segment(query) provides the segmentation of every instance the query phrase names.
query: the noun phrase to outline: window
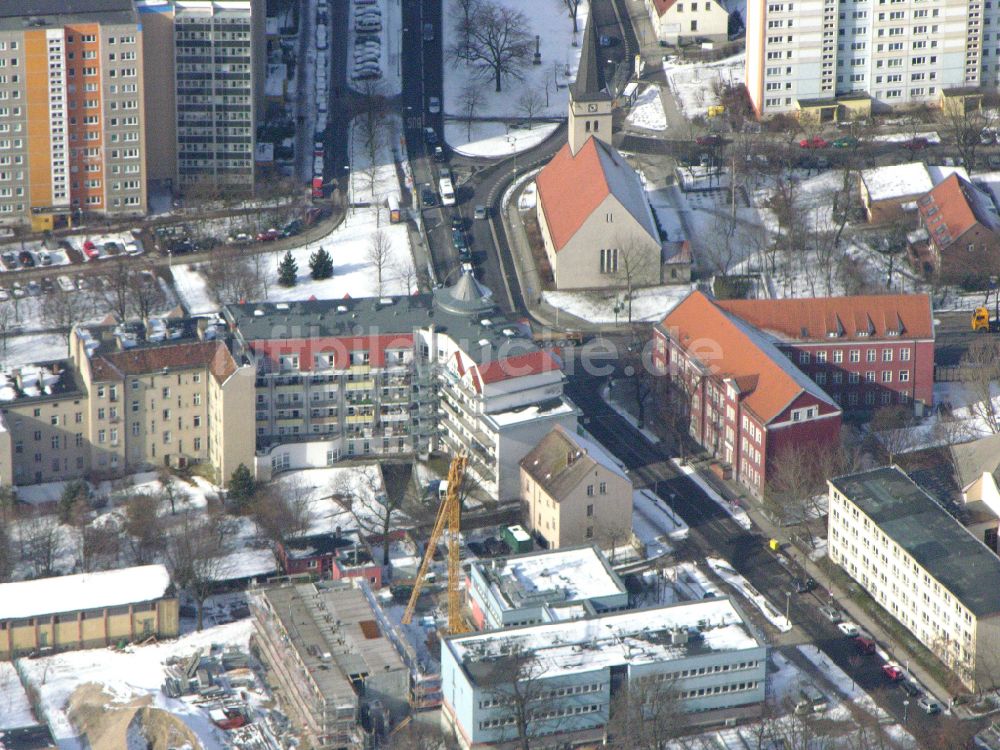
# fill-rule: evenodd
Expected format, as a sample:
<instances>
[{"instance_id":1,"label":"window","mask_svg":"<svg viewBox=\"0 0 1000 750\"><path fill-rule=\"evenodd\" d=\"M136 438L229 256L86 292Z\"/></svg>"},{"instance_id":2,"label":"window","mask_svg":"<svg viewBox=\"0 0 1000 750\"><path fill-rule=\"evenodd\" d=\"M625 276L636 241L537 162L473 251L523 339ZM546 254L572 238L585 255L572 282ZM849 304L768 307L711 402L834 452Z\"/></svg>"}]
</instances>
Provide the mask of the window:
<instances>
[{"instance_id":1,"label":"window","mask_svg":"<svg viewBox=\"0 0 1000 750\"><path fill-rule=\"evenodd\" d=\"M586 529L585 537L589 539L594 537L594 529L592 526L588 526Z\"/></svg>"},{"instance_id":2,"label":"window","mask_svg":"<svg viewBox=\"0 0 1000 750\"><path fill-rule=\"evenodd\" d=\"M899 370L898 376L899 382L908 382L910 374L908 370Z\"/></svg>"},{"instance_id":3,"label":"window","mask_svg":"<svg viewBox=\"0 0 1000 750\"><path fill-rule=\"evenodd\" d=\"M838 364L843 362L843 351L838 349L839 350L834 350L833 355L833 362Z\"/></svg>"},{"instance_id":4,"label":"window","mask_svg":"<svg viewBox=\"0 0 1000 750\"><path fill-rule=\"evenodd\" d=\"M872 383L876 382L876 375L875 371L867 371L865 374L865 381L868 383Z\"/></svg>"},{"instance_id":5,"label":"window","mask_svg":"<svg viewBox=\"0 0 1000 750\"><path fill-rule=\"evenodd\" d=\"M607 483L605 482L600 482L599 485L599 494L603 495L607 494Z\"/></svg>"},{"instance_id":6,"label":"window","mask_svg":"<svg viewBox=\"0 0 1000 750\"><path fill-rule=\"evenodd\" d=\"M850 351L850 363L856 363L860 362L860 350L855 349Z\"/></svg>"},{"instance_id":7,"label":"window","mask_svg":"<svg viewBox=\"0 0 1000 750\"><path fill-rule=\"evenodd\" d=\"M690 31L695 33L698 29L698 21L696 20L691 20L690 23ZM692 4L693 8L695 4Z\"/></svg>"},{"instance_id":8,"label":"window","mask_svg":"<svg viewBox=\"0 0 1000 750\"><path fill-rule=\"evenodd\" d=\"M882 373L882 383L891 383L892 381L893 372L890 370L883 370Z\"/></svg>"},{"instance_id":9,"label":"window","mask_svg":"<svg viewBox=\"0 0 1000 750\"><path fill-rule=\"evenodd\" d=\"M900 361L910 361L910 348L904 348L900 350Z\"/></svg>"},{"instance_id":10,"label":"window","mask_svg":"<svg viewBox=\"0 0 1000 750\"><path fill-rule=\"evenodd\" d=\"M587 486L587 496L594 496L594 486L595 485L591 484Z\"/></svg>"},{"instance_id":11,"label":"window","mask_svg":"<svg viewBox=\"0 0 1000 750\"><path fill-rule=\"evenodd\" d=\"M594 515L594 505L592 504L588 504L586 509L586 513L587 517L593 517Z\"/></svg>"},{"instance_id":12,"label":"window","mask_svg":"<svg viewBox=\"0 0 1000 750\"><path fill-rule=\"evenodd\" d=\"M197 451L201 450L201 442L202 444L201 438L194 438L193 444L193 448L196 452Z\"/></svg>"},{"instance_id":13,"label":"window","mask_svg":"<svg viewBox=\"0 0 1000 750\"><path fill-rule=\"evenodd\" d=\"M799 357L799 364L809 364L810 360L810 356L809 352L800 352Z\"/></svg>"},{"instance_id":14,"label":"window","mask_svg":"<svg viewBox=\"0 0 1000 750\"><path fill-rule=\"evenodd\" d=\"M876 349L868 349L866 353L866 358L867 362L876 362Z\"/></svg>"},{"instance_id":15,"label":"window","mask_svg":"<svg viewBox=\"0 0 1000 750\"><path fill-rule=\"evenodd\" d=\"M893 351L890 349L884 349L882 353L882 362L893 362Z\"/></svg>"}]
</instances>

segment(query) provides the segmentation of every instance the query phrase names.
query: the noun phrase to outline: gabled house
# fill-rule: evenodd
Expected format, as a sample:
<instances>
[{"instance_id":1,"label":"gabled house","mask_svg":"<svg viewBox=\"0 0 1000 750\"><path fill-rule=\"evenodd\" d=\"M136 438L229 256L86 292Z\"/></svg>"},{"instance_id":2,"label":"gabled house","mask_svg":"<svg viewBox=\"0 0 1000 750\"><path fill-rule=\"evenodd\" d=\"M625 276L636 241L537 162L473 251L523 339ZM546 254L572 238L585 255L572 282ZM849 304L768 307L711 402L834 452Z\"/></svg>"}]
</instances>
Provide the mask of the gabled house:
<instances>
[{"instance_id":1,"label":"gabled house","mask_svg":"<svg viewBox=\"0 0 1000 750\"><path fill-rule=\"evenodd\" d=\"M576 289L655 285L661 283L666 253L640 176L611 144L612 130L612 99L606 88L597 55L598 48L595 29L588 21L577 79L570 89L568 142L539 173L536 179L537 193L536 214L545 250L557 289ZM683 280L684 274L678 275L676 265L682 257L672 248L669 257L674 264L671 280Z\"/></svg>"},{"instance_id":2,"label":"gabled house","mask_svg":"<svg viewBox=\"0 0 1000 750\"><path fill-rule=\"evenodd\" d=\"M917 200L920 228L910 235L909 251L911 260L918 269L925 273L933 273L943 269L950 278L959 278L966 275L987 275L1000 264L1000 218L990 196L959 175L952 174Z\"/></svg>"},{"instance_id":3,"label":"gabled house","mask_svg":"<svg viewBox=\"0 0 1000 750\"><path fill-rule=\"evenodd\" d=\"M835 401L792 363L769 336L723 308L698 290L684 299L654 330L653 364L687 398L690 414L690 435L701 445L734 470L734 478L755 494L762 494L775 464L784 451L807 445L819 450L837 443L843 414Z\"/></svg>"},{"instance_id":4,"label":"gabled house","mask_svg":"<svg viewBox=\"0 0 1000 750\"><path fill-rule=\"evenodd\" d=\"M627 539L631 531L633 484L620 464L599 445L558 425L548 433L521 461L521 490L524 524L544 548L553 549L582 544L620 544Z\"/></svg>"},{"instance_id":5,"label":"gabled house","mask_svg":"<svg viewBox=\"0 0 1000 750\"><path fill-rule=\"evenodd\" d=\"M725 41L728 37L729 11L717 0L646 0L646 9L659 42L670 45L682 45L696 41Z\"/></svg>"}]
</instances>

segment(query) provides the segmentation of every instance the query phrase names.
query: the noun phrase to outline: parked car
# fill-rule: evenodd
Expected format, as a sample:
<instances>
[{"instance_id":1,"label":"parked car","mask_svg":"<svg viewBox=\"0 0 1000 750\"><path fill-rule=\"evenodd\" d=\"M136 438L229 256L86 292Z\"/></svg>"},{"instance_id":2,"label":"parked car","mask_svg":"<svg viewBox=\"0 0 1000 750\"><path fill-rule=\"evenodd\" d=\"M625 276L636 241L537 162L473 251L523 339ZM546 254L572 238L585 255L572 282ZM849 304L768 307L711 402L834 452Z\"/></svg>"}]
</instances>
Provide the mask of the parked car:
<instances>
[{"instance_id":1,"label":"parked car","mask_svg":"<svg viewBox=\"0 0 1000 750\"><path fill-rule=\"evenodd\" d=\"M859 140L853 136L848 135L846 136L842 136L836 139L832 143L833 148L851 148L859 145Z\"/></svg>"},{"instance_id":2,"label":"parked car","mask_svg":"<svg viewBox=\"0 0 1000 750\"><path fill-rule=\"evenodd\" d=\"M6 301L10 299L10 293L5 287L0 287L0 301Z\"/></svg>"},{"instance_id":3,"label":"parked car","mask_svg":"<svg viewBox=\"0 0 1000 750\"><path fill-rule=\"evenodd\" d=\"M996 142L997 134L995 130L987 127L982 129L979 136L979 140L982 145L991 145Z\"/></svg>"},{"instance_id":4,"label":"parked car","mask_svg":"<svg viewBox=\"0 0 1000 750\"><path fill-rule=\"evenodd\" d=\"M844 621L837 624L837 627L846 637L851 638L857 637L860 633L858 626L854 623L849 621Z\"/></svg>"},{"instance_id":5,"label":"parked car","mask_svg":"<svg viewBox=\"0 0 1000 750\"><path fill-rule=\"evenodd\" d=\"M451 226L453 230L459 230L463 229L465 223L463 217L458 213L454 213L451 218Z\"/></svg>"},{"instance_id":6,"label":"parked car","mask_svg":"<svg viewBox=\"0 0 1000 750\"><path fill-rule=\"evenodd\" d=\"M52 256L48 251L43 249L38 251L37 254L38 260L40 265L45 266L50 266L52 263Z\"/></svg>"},{"instance_id":7,"label":"parked car","mask_svg":"<svg viewBox=\"0 0 1000 750\"><path fill-rule=\"evenodd\" d=\"M903 668L899 665L895 663L890 662L882 665L882 674L888 679L893 682L898 682L903 680L905 676Z\"/></svg>"},{"instance_id":8,"label":"parked car","mask_svg":"<svg viewBox=\"0 0 1000 750\"><path fill-rule=\"evenodd\" d=\"M35 261L33 257L30 252L26 250L23 250L18 253L18 259L22 266L26 268L30 268L35 266Z\"/></svg>"},{"instance_id":9,"label":"parked car","mask_svg":"<svg viewBox=\"0 0 1000 750\"><path fill-rule=\"evenodd\" d=\"M899 687L911 698L919 696L921 692L918 686L909 680L903 680L899 682Z\"/></svg>"},{"instance_id":10,"label":"parked car","mask_svg":"<svg viewBox=\"0 0 1000 750\"><path fill-rule=\"evenodd\" d=\"M819 609L822 614L831 622L835 624L841 622L843 618L839 610L835 607L831 605L822 605Z\"/></svg>"},{"instance_id":11,"label":"parked car","mask_svg":"<svg viewBox=\"0 0 1000 750\"><path fill-rule=\"evenodd\" d=\"M445 162L446 156L444 150L441 146L435 146L434 149L433 157L436 162L441 163Z\"/></svg>"},{"instance_id":12,"label":"parked car","mask_svg":"<svg viewBox=\"0 0 1000 750\"><path fill-rule=\"evenodd\" d=\"M874 640L865 636L860 636L854 639L855 648L861 653L866 654L873 654L876 652L877 648L876 644Z\"/></svg>"},{"instance_id":13,"label":"parked car","mask_svg":"<svg viewBox=\"0 0 1000 750\"><path fill-rule=\"evenodd\" d=\"M421 202L424 207L432 207L437 205L437 195L428 183L421 190Z\"/></svg>"},{"instance_id":14,"label":"parked car","mask_svg":"<svg viewBox=\"0 0 1000 750\"><path fill-rule=\"evenodd\" d=\"M83 245L83 251L88 259L95 259L100 256L100 252L95 243L90 240L86 240Z\"/></svg>"},{"instance_id":15,"label":"parked car","mask_svg":"<svg viewBox=\"0 0 1000 750\"><path fill-rule=\"evenodd\" d=\"M438 142L438 137L436 131L431 127L424 127L424 136L425 142L429 145L436 145Z\"/></svg>"},{"instance_id":16,"label":"parked car","mask_svg":"<svg viewBox=\"0 0 1000 750\"><path fill-rule=\"evenodd\" d=\"M476 205L474 211L474 220L480 220L488 218L488 209L486 206Z\"/></svg>"},{"instance_id":17,"label":"parked car","mask_svg":"<svg viewBox=\"0 0 1000 750\"><path fill-rule=\"evenodd\" d=\"M15 298L22 298L26 295L26 291L20 282L15 282L12 286L12 293Z\"/></svg>"},{"instance_id":18,"label":"parked car","mask_svg":"<svg viewBox=\"0 0 1000 750\"><path fill-rule=\"evenodd\" d=\"M60 289L65 292L70 292L77 290L72 280L69 276L61 275L56 279Z\"/></svg>"},{"instance_id":19,"label":"parked car","mask_svg":"<svg viewBox=\"0 0 1000 750\"><path fill-rule=\"evenodd\" d=\"M277 240L280 236L279 230L275 228L270 228L257 234L255 239L259 242L269 242Z\"/></svg>"},{"instance_id":20,"label":"parked car","mask_svg":"<svg viewBox=\"0 0 1000 750\"><path fill-rule=\"evenodd\" d=\"M939 713L942 709L940 704L931 697L924 695L917 700L917 706L927 714L931 715Z\"/></svg>"},{"instance_id":21,"label":"parked car","mask_svg":"<svg viewBox=\"0 0 1000 750\"><path fill-rule=\"evenodd\" d=\"M428 112L432 114L436 114L440 113L441 109L440 98L436 96L431 96L428 100Z\"/></svg>"},{"instance_id":22,"label":"parked car","mask_svg":"<svg viewBox=\"0 0 1000 750\"><path fill-rule=\"evenodd\" d=\"M115 255L119 254L121 249L117 243L113 241L109 241L104 243L103 248L104 252L109 255Z\"/></svg>"},{"instance_id":23,"label":"parked car","mask_svg":"<svg viewBox=\"0 0 1000 750\"><path fill-rule=\"evenodd\" d=\"M700 146L717 146L721 144L722 140L721 136L714 134L710 134L696 137L696 144Z\"/></svg>"},{"instance_id":24,"label":"parked car","mask_svg":"<svg viewBox=\"0 0 1000 750\"><path fill-rule=\"evenodd\" d=\"M805 578L796 578L794 583L796 592L801 594L810 592L817 588L816 581L810 577Z\"/></svg>"},{"instance_id":25,"label":"parked car","mask_svg":"<svg viewBox=\"0 0 1000 750\"><path fill-rule=\"evenodd\" d=\"M613 47L618 44L619 40L617 37L610 36L606 35L600 35L599 38L599 46L603 48Z\"/></svg>"},{"instance_id":26,"label":"parked car","mask_svg":"<svg viewBox=\"0 0 1000 750\"><path fill-rule=\"evenodd\" d=\"M466 242L464 232L461 230L452 230L452 242L456 251L460 252L466 249Z\"/></svg>"},{"instance_id":27,"label":"parked car","mask_svg":"<svg viewBox=\"0 0 1000 750\"><path fill-rule=\"evenodd\" d=\"M299 219L293 219L284 226L281 233L283 237L290 237L299 234L302 230L302 221Z\"/></svg>"},{"instance_id":28,"label":"parked car","mask_svg":"<svg viewBox=\"0 0 1000 750\"><path fill-rule=\"evenodd\" d=\"M435 35L433 23L425 22L423 25L422 33L422 37L423 41L427 42L434 41Z\"/></svg>"},{"instance_id":29,"label":"parked car","mask_svg":"<svg viewBox=\"0 0 1000 750\"><path fill-rule=\"evenodd\" d=\"M253 238L247 233L240 232L229 236L226 240L227 244L243 244L251 242Z\"/></svg>"},{"instance_id":30,"label":"parked car","mask_svg":"<svg viewBox=\"0 0 1000 750\"><path fill-rule=\"evenodd\" d=\"M42 287L38 281L33 280L29 281L26 287L27 294L31 296L36 296L40 295L42 291Z\"/></svg>"},{"instance_id":31,"label":"parked car","mask_svg":"<svg viewBox=\"0 0 1000 750\"><path fill-rule=\"evenodd\" d=\"M903 143L904 148L912 151L923 150L929 146L929 141L924 137L913 137Z\"/></svg>"},{"instance_id":32,"label":"parked car","mask_svg":"<svg viewBox=\"0 0 1000 750\"><path fill-rule=\"evenodd\" d=\"M19 265L17 253L11 251L7 251L0 254L0 258L7 269L11 270L16 269Z\"/></svg>"},{"instance_id":33,"label":"parked car","mask_svg":"<svg viewBox=\"0 0 1000 750\"><path fill-rule=\"evenodd\" d=\"M819 149L826 148L831 144L826 140L819 136L815 136L815 137L803 139L798 143L801 148L814 149Z\"/></svg>"}]
</instances>

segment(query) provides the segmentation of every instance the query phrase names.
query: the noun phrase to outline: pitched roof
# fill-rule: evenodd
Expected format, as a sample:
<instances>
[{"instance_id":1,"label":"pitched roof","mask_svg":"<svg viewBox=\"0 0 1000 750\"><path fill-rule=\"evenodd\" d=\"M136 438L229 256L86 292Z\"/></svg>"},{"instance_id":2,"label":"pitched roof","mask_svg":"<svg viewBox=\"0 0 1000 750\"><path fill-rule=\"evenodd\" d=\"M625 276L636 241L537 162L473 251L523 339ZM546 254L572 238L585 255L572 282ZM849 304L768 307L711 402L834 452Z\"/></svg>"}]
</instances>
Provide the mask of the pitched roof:
<instances>
[{"instance_id":1,"label":"pitched roof","mask_svg":"<svg viewBox=\"0 0 1000 750\"><path fill-rule=\"evenodd\" d=\"M993 434L980 439L964 443L953 445L949 448L959 484L963 490L986 473L996 476L1000 467L1000 434Z\"/></svg>"},{"instance_id":2,"label":"pitched roof","mask_svg":"<svg viewBox=\"0 0 1000 750\"><path fill-rule=\"evenodd\" d=\"M877 201L903 198L920 195L932 189L934 183L926 165L920 162L889 165L862 170L861 178L872 202Z\"/></svg>"},{"instance_id":3,"label":"pitched roof","mask_svg":"<svg viewBox=\"0 0 1000 750\"><path fill-rule=\"evenodd\" d=\"M560 425L550 430L520 462L520 466L556 501L562 500L599 466L628 481L628 476L617 462L602 448L592 441L569 432Z\"/></svg>"},{"instance_id":4,"label":"pitched roof","mask_svg":"<svg viewBox=\"0 0 1000 750\"><path fill-rule=\"evenodd\" d=\"M572 100L578 102L607 100L611 98L607 91L602 67L599 61L596 30L589 15L584 32L582 49L576 78L569 88Z\"/></svg>"},{"instance_id":5,"label":"pitched roof","mask_svg":"<svg viewBox=\"0 0 1000 750\"><path fill-rule=\"evenodd\" d=\"M166 346L144 347L94 355L91 360L92 376L95 381L123 379L127 375L149 373L174 368L207 367L219 383L223 382L237 370L237 364L225 344L218 341L210 341Z\"/></svg>"},{"instance_id":6,"label":"pitched roof","mask_svg":"<svg viewBox=\"0 0 1000 750\"><path fill-rule=\"evenodd\" d=\"M659 238L645 192L638 174L613 147L591 136L574 156L567 143L539 173L536 179L538 196L553 243L557 252L567 244L608 195L613 195L653 239L659 242Z\"/></svg>"},{"instance_id":7,"label":"pitched roof","mask_svg":"<svg viewBox=\"0 0 1000 750\"><path fill-rule=\"evenodd\" d=\"M693 291L668 314L659 327L685 349L692 347L703 350L701 356L695 355L714 371L715 375L723 379L732 379L743 395L743 401L765 424L776 418L801 394L808 393L834 411L840 409L823 390L791 363L775 345L772 338L722 308L701 291Z\"/></svg>"},{"instance_id":8,"label":"pitched roof","mask_svg":"<svg viewBox=\"0 0 1000 750\"><path fill-rule=\"evenodd\" d=\"M978 223L993 232L1000 232L1000 219L990 197L970 183L953 173L917 201L921 217L935 245L941 249L949 246Z\"/></svg>"},{"instance_id":9,"label":"pitched roof","mask_svg":"<svg viewBox=\"0 0 1000 750\"><path fill-rule=\"evenodd\" d=\"M544 350L538 350L532 352L489 361L477 366L474 371L473 382L477 391L481 392L484 386L509 379L548 372L561 370L559 362L548 352ZM461 357L458 362L461 366Z\"/></svg>"},{"instance_id":10,"label":"pitched roof","mask_svg":"<svg viewBox=\"0 0 1000 750\"><path fill-rule=\"evenodd\" d=\"M800 341L856 340L889 338L912 339L926 339L934 337L930 298L925 294L907 295L881 295L794 299L744 300L718 300L716 305L781 340Z\"/></svg>"}]
</instances>

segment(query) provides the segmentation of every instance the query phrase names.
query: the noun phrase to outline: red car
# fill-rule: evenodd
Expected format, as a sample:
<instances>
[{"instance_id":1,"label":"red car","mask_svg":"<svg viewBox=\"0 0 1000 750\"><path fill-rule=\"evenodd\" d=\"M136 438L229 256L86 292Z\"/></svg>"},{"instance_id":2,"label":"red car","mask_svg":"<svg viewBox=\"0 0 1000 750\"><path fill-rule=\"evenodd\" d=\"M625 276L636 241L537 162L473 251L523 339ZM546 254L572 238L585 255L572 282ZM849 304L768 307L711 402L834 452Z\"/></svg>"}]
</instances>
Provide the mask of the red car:
<instances>
[{"instance_id":1,"label":"red car","mask_svg":"<svg viewBox=\"0 0 1000 750\"><path fill-rule=\"evenodd\" d=\"M256 235L256 240L259 242L268 242L277 240L280 236L280 232L275 228L271 228Z\"/></svg>"},{"instance_id":2,"label":"red car","mask_svg":"<svg viewBox=\"0 0 1000 750\"><path fill-rule=\"evenodd\" d=\"M830 145L828 141L821 137L817 136L816 137L804 139L799 142L799 146L802 148L811 149L819 149L826 148Z\"/></svg>"},{"instance_id":3,"label":"red car","mask_svg":"<svg viewBox=\"0 0 1000 750\"><path fill-rule=\"evenodd\" d=\"M86 240L83 245L83 251L86 256L91 259L99 258L100 252L93 241L89 240Z\"/></svg>"},{"instance_id":4,"label":"red car","mask_svg":"<svg viewBox=\"0 0 1000 750\"><path fill-rule=\"evenodd\" d=\"M312 198L323 198L323 181L321 177L314 177L312 181Z\"/></svg>"},{"instance_id":5,"label":"red car","mask_svg":"<svg viewBox=\"0 0 1000 750\"><path fill-rule=\"evenodd\" d=\"M925 149L929 144L927 138L921 137L915 137L910 139L903 144L905 148L913 151Z\"/></svg>"},{"instance_id":6,"label":"red car","mask_svg":"<svg viewBox=\"0 0 1000 750\"><path fill-rule=\"evenodd\" d=\"M904 671L900 665L893 663L887 663L882 666L882 674L888 679L893 682L898 682L904 679Z\"/></svg>"},{"instance_id":7,"label":"red car","mask_svg":"<svg viewBox=\"0 0 1000 750\"><path fill-rule=\"evenodd\" d=\"M854 639L854 644L858 651L864 654L874 654L876 651L876 642L868 637L860 636Z\"/></svg>"},{"instance_id":8,"label":"red car","mask_svg":"<svg viewBox=\"0 0 1000 750\"><path fill-rule=\"evenodd\" d=\"M718 135L712 134L710 135L698 136L696 139L696 144L702 146L719 146L722 142L722 138Z\"/></svg>"}]
</instances>

